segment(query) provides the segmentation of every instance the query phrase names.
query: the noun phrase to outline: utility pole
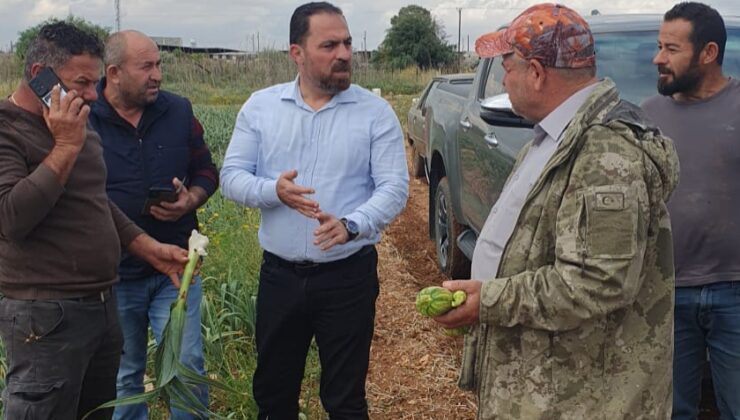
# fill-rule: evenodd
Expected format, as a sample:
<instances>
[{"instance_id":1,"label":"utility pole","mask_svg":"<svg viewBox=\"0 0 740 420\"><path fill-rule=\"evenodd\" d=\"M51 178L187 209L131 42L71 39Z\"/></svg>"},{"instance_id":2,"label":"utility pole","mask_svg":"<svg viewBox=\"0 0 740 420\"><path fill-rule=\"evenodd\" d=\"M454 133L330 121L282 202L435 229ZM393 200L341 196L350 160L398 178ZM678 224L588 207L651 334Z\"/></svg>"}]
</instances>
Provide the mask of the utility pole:
<instances>
[{"instance_id":1,"label":"utility pole","mask_svg":"<svg viewBox=\"0 0 740 420\"><path fill-rule=\"evenodd\" d=\"M259 54L260 50L260 34L261 33L257 32L257 51Z\"/></svg>"},{"instance_id":2,"label":"utility pole","mask_svg":"<svg viewBox=\"0 0 740 420\"><path fill-rule=\"evenodd\" d=\"M116 31L120 31L121 27L120 22L120 0L114 0L115 13Z\"/></svg>"},{"instance_id":3,"label":"utility pole","mask_svg":"<svg viewBox=\"0 0 740 420\"><path fill-rule=\"evenodd\" d=\"M458 71L460 71L461 67L461 57L460 59L461 51L461 14L462 8L458 8L458 40L457 57Z\"/></svg>"},{"instance_id":4,"label":"utility pole","mask_svg":"<svg viewBox=\"0 0 740 420\"><path fill-rule=\"evenodd\" d=\"M458 37L457 52L459 53L461 50L461 14L462 8L457 8L458 12Z\"/></svg>"}]
</instances>

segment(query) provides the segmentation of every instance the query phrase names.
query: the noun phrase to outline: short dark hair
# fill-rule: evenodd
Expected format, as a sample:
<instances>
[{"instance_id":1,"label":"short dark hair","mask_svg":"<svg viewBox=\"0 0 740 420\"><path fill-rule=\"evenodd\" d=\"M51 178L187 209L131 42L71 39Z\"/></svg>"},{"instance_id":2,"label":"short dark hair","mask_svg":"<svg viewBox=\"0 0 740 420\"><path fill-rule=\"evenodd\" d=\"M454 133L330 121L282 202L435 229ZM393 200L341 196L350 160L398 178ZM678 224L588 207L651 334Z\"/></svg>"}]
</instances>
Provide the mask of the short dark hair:
<instances>
[{"instance_id":1,"label":"short dark hair","mask_svg":"<svg viewBox=\"0 0 740 420\"><path fill-rule=\"evenodd\" d=\"M692 32L690 36L690 40L693 46L695 55L699 53L709 42L715 42L718 46L717 63L722 66L727 36L725 25L723 20L719 13L713 8L705 4L696 2L682 2L677 4L664 14L664 21L671 21L679 19L683 19L691 23L692 27Z\"/></svg>"},{"instance_id":2,"label":"short dark hair","mask_svg":"<svg viewBox=\"0 0 740 420\"><path fill-rule=\"evenodd\" d=\"M310 2L302 5L295 9L291 17L290 24L289 40L290 44L302 44L309 30L309 20L312 15L323 13L337 14L343 16L343 13L341 9L327 2Z\"/></svg>"},{"instance_id":3,"label":"short dark hair","mask_svg":"<svg viewBox=\"0 0 740 420\"><path fill-rule=\"evenodd\" d=\"M64 65L71 57L86 54L102 59L104 48L100 39L95 35L66 22L61 21L45 25L40 29L39 33L31 43L26 54L24 66L24 77L26 81L31 79L31 68L34 63L40 63L52 67L59 67Z\"/></svg>"}]
</instances>

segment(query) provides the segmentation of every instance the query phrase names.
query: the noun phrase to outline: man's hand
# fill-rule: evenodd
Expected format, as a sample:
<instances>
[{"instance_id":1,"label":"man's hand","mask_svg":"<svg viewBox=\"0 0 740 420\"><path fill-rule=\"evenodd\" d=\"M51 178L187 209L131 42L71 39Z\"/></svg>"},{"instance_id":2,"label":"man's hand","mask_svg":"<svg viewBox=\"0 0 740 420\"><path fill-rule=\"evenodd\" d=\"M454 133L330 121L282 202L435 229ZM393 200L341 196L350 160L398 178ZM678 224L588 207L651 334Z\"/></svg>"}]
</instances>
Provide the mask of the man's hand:
<instances>
[{"instance_id":1,"label":"man's hand","mask_svg":"<svg viewBox=\"0 0 740 420\"><path fill-rule=\"evenodd\" d=\"M150 207L150 214L156 219L162 221L177 221L184 215L194 210L206 201L207 195L206 191L197 186L189 189L177 178L173 178L173 185L178 194L178 199L174 202L169 202L163 201L159 205Z\"/></svg>"},{"instance_id":2,"label":"man's hand","mask_svg":"<svg viewBox=\"0 0 740 420\"><path fill-rule=\"evenodd\" d=\"M60 89L58 85L52 88L50 109L43 106L43 115L48 128L54 139L55 144L43 162L47 166L56 174L57 178L62 185L66 184L75 162L85 142L87 120L90 110L89 106L84 104L84 99L73 90L67 93L65 97L60 99Z\"/></svg>"},{"instance_id":3,"label":"man's hand","mask_svg":"<svg viewBox=\"0 0 740 420\"><path fill-rule=\"evenodd\" d=\"M480 291L481 293L482 282L478 280L455 280L453 281L445 281L441 286L453 291L459 290L463 290L467 295L465 302L460 306L442 315L432 318L446 328L454 328L476 324L479 320Z\"/></svg>"},{"instance_id":4,"label":"man's hand","mask_svg":"<svg viewBox=\"0 0 740 420\"><path fill-rule=\"evenodd\" d=\"M319 246L322 251L326 251L330 249L335 245L346 243L349 239L349 235L343 223L336 216L323 212L319 212L316 216L319 221L320 225L314 232L315 239L313 244Z\"/></svg>"},{"instance_id":5,"label":"man's hand","mask_svg":"<svg viewBox=\"0 0 740 420\"><path fill-rule=\"evenodd\" d=\"M55 146L61 148L76 152L79 152L83 145L86 137L86 127L88 116L90 112L90 107L86 105L84 99L74 90L69 91L65 97L60 99L60 86L57 85L52 88L50 108L43 107L44 118L49 129L55 141Z\"/></svg>"},{"instance_id":6,"label":"man's hand","mask_svg":"<svg viewBox=\"0 0 740 420\"><path fill-rule=\"evenodd\" d=\"M141 234L134 239L128 246L128 251L144 260L153 266L158 271L169 276L175 287L179 289L180 285L180 276L183 272L188 260L188 251L175 245L160 243L153 238L146 234Z\"/></svg>"},{"instance_id":7,"label":"man's hand","mask_svg":"<svg viewBox=\"0 0 740 420\"><path fill-rule=\"evenodd\" d=\"M293 169L282 173L278 179L276 188L278 197L285 205L296 210L305 216L311 218L316 218L319 211L319 203L303 196L309 194L314 194L315 190L311 188L301 186L294 183L294 179L298 176L297 170Z\"/></svg>"}]
</instances>

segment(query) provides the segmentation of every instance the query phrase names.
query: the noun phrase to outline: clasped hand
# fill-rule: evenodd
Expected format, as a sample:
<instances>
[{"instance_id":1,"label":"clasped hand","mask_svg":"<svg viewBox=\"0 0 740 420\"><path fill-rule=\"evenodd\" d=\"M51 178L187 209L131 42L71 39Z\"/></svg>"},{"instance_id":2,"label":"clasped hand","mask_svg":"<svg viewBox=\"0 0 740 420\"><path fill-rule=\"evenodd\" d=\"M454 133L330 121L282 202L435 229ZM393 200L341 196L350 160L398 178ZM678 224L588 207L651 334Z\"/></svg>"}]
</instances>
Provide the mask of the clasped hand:
<instances>
[{"instance_id":1,"label":"clasped hand","mask_svg":"<svg viewBox=\"0 0 740 420\"><path fill-rule=\"evenodd\" d=\"M345 243L349 240L349 235L341 221L335 216L321 210L318 202L306 197L306 195L310 195L315 193L315 189L298 185L294 181L298 174L296 169L283 172L278 179L276 188L278 197L284 204L305 216L319 221L320 226L314 230L315 239L313 244L320 247L321 251L327 251L336 245Z\"/></svg>"}]
</instances>

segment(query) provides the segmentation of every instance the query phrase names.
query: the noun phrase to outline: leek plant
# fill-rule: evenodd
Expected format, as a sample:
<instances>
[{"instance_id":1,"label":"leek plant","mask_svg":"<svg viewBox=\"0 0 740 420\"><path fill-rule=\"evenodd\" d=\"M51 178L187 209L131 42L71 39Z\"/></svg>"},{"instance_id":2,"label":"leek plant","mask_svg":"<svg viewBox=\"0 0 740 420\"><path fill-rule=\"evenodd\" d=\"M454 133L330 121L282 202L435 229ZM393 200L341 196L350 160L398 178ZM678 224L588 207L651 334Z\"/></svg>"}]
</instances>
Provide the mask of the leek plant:
<instances>
[{"instance_id":1,"label":"leek plant","mask_svg":"<svg viewBox=\"0 0 740 420\"><path fill-rule=\"evenodd\" d=\"M140 394L120 398L103 404L84 416L84 420L93 412L100 409L126 405L155 402L159 398L169 407L173 407L197 415L207 415L213 418L222 419L226 418L213 412L207 407L203 405L193 393L193 387L203 384L232 392L236 391L219 382L199 374L183 365L180 361L183 331L186 318L186 306L188 290L192 281L192 277L200 259L207 255L206 248L209 242L208 237L193 230L189 239L188 261L182 278L178 296L171 308L170 318L163 332L161 342L156 351L154 367L156 379L152 390Z\"/></svg>"}]
</instances>

